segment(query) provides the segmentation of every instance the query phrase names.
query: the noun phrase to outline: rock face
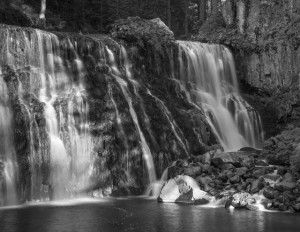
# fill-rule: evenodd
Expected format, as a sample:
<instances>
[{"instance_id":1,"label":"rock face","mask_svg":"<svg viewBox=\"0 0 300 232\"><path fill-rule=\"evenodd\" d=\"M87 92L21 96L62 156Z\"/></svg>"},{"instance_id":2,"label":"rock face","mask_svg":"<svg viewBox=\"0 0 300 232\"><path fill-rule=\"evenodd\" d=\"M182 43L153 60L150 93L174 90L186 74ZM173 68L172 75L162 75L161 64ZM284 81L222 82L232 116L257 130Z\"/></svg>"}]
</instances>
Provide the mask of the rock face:
<instances>
[{"instance_id":1,"label":"rock face","mask_svg":"<svg viewBox=\"0 0 300 232\"><path fill-rule=\"evenodd\" d=\"M163 186L161 190L160 194L158 198L158 202L169 203L182 203L193 204L208 203L209 201L209 197L205 192L201 190L196 181L192 178L188 176L184 175L180 175L176 177L167 181Z\"/></svg>"},{"instance_id":2,"label":"rock face","mask_svg":"<svg viewBox=\"0 0 300 232\"><path fill-rule=\"evenodd\" d=\"M242 89L246 94L244 96L261 114L267 137L274 135L281 129L283 124L290 120L295 120L299 119L299 84L298 86L300 70L299 66L300 42L300 25L299 16L300 8L299 1L289 0L282 0L274 1L270 0L260 1L255 0L237 1L234 5L231 0L223 1L222 10L223 19L222 23L212 24L209 19L207 25L203 25L198 34L193 38L197 40L224 44L232 48L235 55Z\"/></svg>"}]
</instances>

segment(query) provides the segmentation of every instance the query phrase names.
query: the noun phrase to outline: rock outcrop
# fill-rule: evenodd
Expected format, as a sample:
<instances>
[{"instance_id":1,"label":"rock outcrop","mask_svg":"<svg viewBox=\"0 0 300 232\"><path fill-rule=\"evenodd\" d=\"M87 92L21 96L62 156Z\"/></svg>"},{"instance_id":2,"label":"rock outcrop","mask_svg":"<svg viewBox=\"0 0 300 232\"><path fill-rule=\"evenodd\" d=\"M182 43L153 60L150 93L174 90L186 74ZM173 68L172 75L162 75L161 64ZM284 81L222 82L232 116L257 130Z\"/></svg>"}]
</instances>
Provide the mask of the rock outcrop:
<instances>
[{"instance_id":1,"label":"rock outcrop","mask_svg":"<svg viewBox=\"0 0 300 232\"><path fill-rule=\"evenodd\" d=\"M299 87L300 71L299 67L300 41L300 16L299 18L300 6L299 1L287 0L277 0L279 1L267 0L262 1L256 0L237 0L239 1L225 0L222 5L222 15L210 19L201 27L199 32L194 38L195 40L209 42L225 44L231 48L235 55L237 64L238 74L244 96L261 114L265 129L267 138L274 135L283 128L286 123L292 120L294 121L299 119Z\"/></svg>"}]
</instances>

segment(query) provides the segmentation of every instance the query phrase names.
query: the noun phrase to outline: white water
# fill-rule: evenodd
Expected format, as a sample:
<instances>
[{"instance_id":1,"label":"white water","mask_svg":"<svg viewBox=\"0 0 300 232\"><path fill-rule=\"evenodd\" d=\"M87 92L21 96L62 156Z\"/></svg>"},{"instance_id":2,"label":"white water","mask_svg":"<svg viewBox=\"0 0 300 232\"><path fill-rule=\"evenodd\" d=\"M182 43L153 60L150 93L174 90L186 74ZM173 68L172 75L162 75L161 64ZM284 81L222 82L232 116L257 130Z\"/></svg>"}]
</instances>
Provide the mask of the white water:
<instances>
[{"instance_id":1,"label":"white water","mask_svg":"<svg viewBox=\"0 0 300 232\"><path fill-rule=\"evenodd\" d=\"M240 97L239 92L233 57L231 53L226 47L219 45L211 45L192 42L178 41L179 53L178 57L179 61L179 80L190 101L200 106L205 112L209 123L219 140L225 151L232 151L237 150L243 147L249 147L260 148L263 140L263 136L261 120L257 112L245 101ZM171 67L173 67L174 72L173 76L176 77L174 65L172 62Z\"/></svg>"},{"instance_id":2,"label":"white water","mask_svg":"<svg viewBox=\"0 0 300 232\"><path fill-rule=\"evenodd\" d=\"M18 203L16 187L17 182L18 169L16 159L16 155L13 144L12 127L12 117L9 100L8 99L8 93L6 85L4 82L3 75L0 67L0 200L1 198L1 192L6 192L4 200L6 205L14 205ZM4 183L1 182L2 176L4 177ZM0 202L0 206L1 204L4 202Z\"/></svg>"},{"instance_id":3,"label":"white water","mask_svg":"<svg viewBox=\"0 0 300 232\"><path fill-rule=\"evenodd\" d=\"M61 45L57 37L53 34L36 30L26 33L7 29L5 33L7 34L6 49L0 57L2 65L8 65L15 71L22 70L30 75L18 81L18 101L22 107L22 111L30 121L28 130L30 172L31 176L31 201L50 199L64 199L77 196L78 192L88 187L92 168L92 159L91 155L93 147L89 130L88 115L89 108L86 99L83 78L85 74L84 66L71 42L64 44L72 54L70 59L61 55ZM8 144L9 151L5 148L5 154L1 154L6 164L5 173L9 174L11 178L7 178L6 183L15 183L17 170L11 171L16 168L12 140L9 136L12 131L10 127L11 114L7 102L0 104L1 121L5 121L4 126L0 122L0 130L5 131L6 137L2 144ZM23 96L23 88L44 104L44 116L46 120L46 130L49 138L41 138L40 129L36 121L36 113L29 98ZM7 92L1 91L0 102L5 101ZM13 196L15 191L10 189L8 195ZM6 87L1 78L1 90ZM49 139L49 147L40 143L46 144ZM48 167L50 176L46 175Z\"/></svg>"},{"instance_id":4,"label":"white water","mask_svg":"<svg viewBox=\"0 0 300 232\"><path fill-rule=\"evenodd\" d=\"M132 99L130 95L130 93L128 89L127 82L122 79L121 77L121 73L117 67L115 60L115 58L113 53L107 46L106 49L108 53L112 71L112 75L115 79L119 85L128 104L129 108L130 114L135 125L137 131L139 135L144 160L146 164L148 173L149 183L153 183L157 180L156 175L155 168L151 151L148 145L143 132L141 130L137 115L132 104ZM124 75L128 77L129 74Z\"/></svg>"},{"instance_id":5,"label":"white water","mask_svg":"<svg viewBox=\"0 0 300 232\"><path fill-rule=\"evenodd\" d=\"M37 32L40 55L39 53L40 63L41 87L39 99L46 104L45 113L48 132L50 139L50 158L52 179L51 180L51 190L54 199L61 199L75 197L78 191L82 190L88 185L89 171L92 167L91 158L92 147L87 116L88 106L84 101L85 93L81 78L84 76L84 67L82 62L79 58L74 47L70 41L68 41L71 51L75 53L75 58L70 66L64 67L59 52L59 42L57 37L51 34L46 34ZM67 100L67 106L63 111L61 105L58 111L54 106L60 99ZM72 75L71 68L75 69Z\"/></svg>"}]
</instances>

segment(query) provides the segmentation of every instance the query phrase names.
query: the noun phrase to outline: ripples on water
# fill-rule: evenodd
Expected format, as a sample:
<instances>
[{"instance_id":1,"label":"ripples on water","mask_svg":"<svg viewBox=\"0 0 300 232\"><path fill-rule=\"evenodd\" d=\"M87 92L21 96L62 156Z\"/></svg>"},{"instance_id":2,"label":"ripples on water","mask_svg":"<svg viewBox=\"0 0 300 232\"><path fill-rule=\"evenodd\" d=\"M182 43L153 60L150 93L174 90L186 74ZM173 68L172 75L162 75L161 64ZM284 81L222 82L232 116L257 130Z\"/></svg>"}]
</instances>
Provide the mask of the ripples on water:
<instances>
[{"instance_id":1,"label":"ripples on water","mask_svg":"<svg viewBox=\"0 0 300 232\"><path fill-rule=\"evenodd\" d=\"M73 201L57 202L51 203L30 205L19 207L14 207L0 208L0 232L7 232L75 232L79 231L90 232L132 231L136 232L145 231L153 232L198 231L204 232L235 231L243 232L260 231L299 231L300 227L299 214L259 212L242 210L229 210L222 208L209 208L200 206L173 204L160 204L155 201L142 198L128 199L89 200L84 199Z\"/></svg>"}]
</instances>

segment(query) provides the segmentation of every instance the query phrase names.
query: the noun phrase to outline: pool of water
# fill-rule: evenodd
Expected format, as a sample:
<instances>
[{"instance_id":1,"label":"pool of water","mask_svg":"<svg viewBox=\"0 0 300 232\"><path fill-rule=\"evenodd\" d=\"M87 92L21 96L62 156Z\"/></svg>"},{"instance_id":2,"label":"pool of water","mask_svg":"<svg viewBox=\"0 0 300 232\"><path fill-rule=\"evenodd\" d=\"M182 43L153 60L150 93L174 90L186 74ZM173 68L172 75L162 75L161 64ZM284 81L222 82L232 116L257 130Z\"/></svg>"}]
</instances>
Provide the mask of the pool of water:
<instances>
[{"instance_id":1,"label":"pool of water","mask_svg":"<svg viewBox=\"0 0 300 232\"><path fill-rule=\"evenodd\" d=\"M18 207L8 207L0 208L0 232L77 232L77 231L90 232L132 231L137 232L171 232L182 231L187 232L191 231L212 232L235 232L270 231L274 232L279 231L300 231L300 215L288 213L276 213L257 211L235 210L231 210L223 208L209 208L201 206L174 204L164 204L158 203L154 200L142 198L129 198L125 199L91 200L84 199L73 201L53 202L53 203L29 205Z\"/></svg>"}]
</instances>

